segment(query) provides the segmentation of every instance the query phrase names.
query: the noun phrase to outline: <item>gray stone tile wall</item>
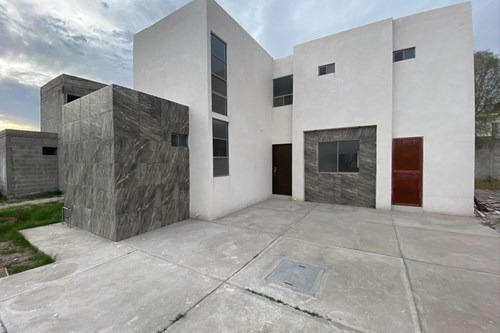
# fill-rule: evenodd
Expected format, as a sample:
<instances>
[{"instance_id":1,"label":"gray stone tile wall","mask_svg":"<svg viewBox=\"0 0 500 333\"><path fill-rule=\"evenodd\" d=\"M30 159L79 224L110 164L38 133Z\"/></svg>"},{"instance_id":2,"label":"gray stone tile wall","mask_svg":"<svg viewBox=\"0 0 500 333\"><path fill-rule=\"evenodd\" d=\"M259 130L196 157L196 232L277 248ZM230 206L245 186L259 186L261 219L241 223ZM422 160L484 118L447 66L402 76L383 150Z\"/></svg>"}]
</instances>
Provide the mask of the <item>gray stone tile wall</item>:
<instances>
[{"instance_id":1,"label":"gray stone tile wall","mask_svg":"<svg viewBox=\"0 0 500 333\"><path fill-rule=\"evenodd\" d=\"M171 142L171 134L188 134L188 107L129 89L113 85L97 91L64 106L63 117L63 137L66 192L65 205L73 210L73 224L99 235L116 241L189 218L189 152L187 147L172 147Z\"/></svg>"},{"instance_id":2,"label":"gray stone tile wall","mask_svg":"<svg viewBox=\"0 0 500 333\"><path fill-rule=\"evenodd\" d=\"M304 132L305 186L305 200L310 201L337 204L367 207L375 207L376 187L376 126L361 127L323 130L308 132ZM360 140L359 161L359 172L355 173L318 173L318 142L344 141L346 140Z\"/></svg>"},{"instance_id":3,"label":"gray stone tile wall","mask_svg":"<svg viewBox=\"0 0 500 333\"><path fill-rule=\"evenodd\" d=\"M43 155L43 147L47 147L58 148L58 142L57 134L40 132L12 130L8 129L0 132L0 192L9 197L16 197L58 190L58 155Z\"/></svg>"},{"instance_id":4,"label":"gray stone tile wall","mask_svg":"<svg viewBox=\"0 0 500 333\"><path fill-rule=\"evenodd\" d=\"M66 95L69 94L77 96L84 96L106 86L105 84L65 74L62 74L53 79L40 88L40 111L41 131L56 133L59 135L59 142L60 150L62 150L62 108L66 101ZM62 158L59 158L59 188L63 189L64 185L63 182L64 174L63 167L64 167Z\"/></svg>"}]
</instances>

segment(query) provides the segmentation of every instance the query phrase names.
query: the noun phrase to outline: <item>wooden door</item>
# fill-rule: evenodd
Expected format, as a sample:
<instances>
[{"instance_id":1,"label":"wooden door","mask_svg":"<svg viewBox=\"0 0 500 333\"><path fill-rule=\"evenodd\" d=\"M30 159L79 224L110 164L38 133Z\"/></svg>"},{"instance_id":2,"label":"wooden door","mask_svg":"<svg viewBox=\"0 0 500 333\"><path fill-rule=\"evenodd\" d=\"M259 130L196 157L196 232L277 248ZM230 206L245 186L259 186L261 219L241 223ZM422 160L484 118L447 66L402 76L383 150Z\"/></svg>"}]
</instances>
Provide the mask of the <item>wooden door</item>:
<instances>
[{"instance_id":1,"label":"wooden door","mask_svg":"<svg viewBox=\"0 0 500 333\"><path fill-rule=\"evenodd\" d=\"M423 150L423 137L415 137L413 138L403 138L393 139L392 174L392 205L422 206L422 182Z\"/></svg>"},{"instance_id":2,"label":"wooden door","mask_svg":"<svg viewBox=\"0 0 500 333\"><path fill-rule=\"evenodd\" d=\"M292 195L292 144L282 144L280 145L273 145L273 185L273 194L286 195Z\"/></svg>"}]
</instances>

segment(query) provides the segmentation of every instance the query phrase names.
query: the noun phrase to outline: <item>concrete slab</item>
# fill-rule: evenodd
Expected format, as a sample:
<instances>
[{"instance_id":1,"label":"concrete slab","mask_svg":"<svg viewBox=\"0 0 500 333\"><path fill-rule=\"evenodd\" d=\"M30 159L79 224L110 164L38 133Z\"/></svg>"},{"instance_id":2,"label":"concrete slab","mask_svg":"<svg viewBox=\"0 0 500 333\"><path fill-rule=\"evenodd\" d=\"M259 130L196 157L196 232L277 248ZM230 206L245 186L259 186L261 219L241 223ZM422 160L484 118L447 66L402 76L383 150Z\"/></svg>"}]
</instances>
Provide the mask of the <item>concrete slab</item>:
<instances>
[{"instance_id":1,"label":"concrete slab","mask_svg":"<svg viewBox=\"0 0 500 333\"><path fill-rule=\"evenodd\" d=\"M176 223L163 228L121 241L145 252L163 257L171 262L190 268L198 272L223 280L228 278L248 262L256 255L269 245L276 235L239 228L232 227L209 222L189 220L182 222Z\"/></svg>"},{"instance_id":2,"label":"concrete slab","mask_svg":"<svg viewBox=\"0 0 500 333\"><path fill-rule=\"evenodd\" d=\"M330 322L326 320L316 318L287 306L273 302L267 299L226 284L201 302L188 315L171 326L166 332L172 333L183 332L216 332L220 333L247 332L284 333L295 332L354 333L355 331L341 325Z\"/></svg>"},{"instance_id":3,"label":"concrete slab","mask_svg":"<svg viewBox=\"0 0 500 333\"><path fill-rule=\"evenodd\" d=\"M0 301L31 289L47 284L48 282L64 278L104 263L134 251L136 250L121 243L115 243L99 237L77 228L70 228L60 223L36 228L23 230L22 232L29 241L42 251L56 257L56 263L20 273L6 278L0 279Z\"/></svg>"},{"instance_id":4,"label":"concrete slab","mask_svg":"<svg viewBox=\"0 0 500 333\"><path fill-rule=\"evenodd\" d=\"M400 212L392 211L392 217L394 224L398 226L420 228L430 230L443 231L467 234L486 236L499 237L500 233L488 227L481 225L479 219L475 217L445 215L424 213L416 213Z\"/></svg>"},{"instance_id":5,"label":"concrete slab","mask_svg":"<svg viewBox=\"0 0 500 333\"><path fill-rule=\"evenodd\" d=\"M387 210L378 210L371 208L355 207L342 205L320 204L315 207L311 213L313 215L321 215L330 217L334 216L336 220L346 221L350 221L374 223L392 225L391 212Z\"/></svg>"},{"instance_id":6,"label":"concrete slab","mask_svg":"<svg viewBox=\"0 0 500 333\"><path fill-rule=\"evenodd\" d=\"M307 213L314 209L318 204L313 202L296 201L290 200L273 198L259 203L253 206L252 207L284 211L300 213Z\"/></svg>"},{"instance_id":7,"label":"concrete slab","mask_svg":"<svg viewBox=\"0 0 500 333\"><path fill-rule=\"evenodd\" d=\"M451 332L458 333L481 332L498 333L500 329L500 307L499 276L486 273L481 273L417 262L407 260L409 272L422 326L423 332Z\"/></svg>"},{"instance_id":8,"label":"concrete slab","mask_svg":"<svg viewBox=\"0 0 500 333\"><path fill-rule=\"evenodd\" d=\"M304 240L329 245L361 250L394 256L400 256L398 243L394 229L392 225L381 224L369 222L361 222L353 216L349 219L339 219L337 215L333 214L317 214L312 212L286 233L286 237Z\"/></svg>"},{"instance_id":9,"label":"concrete slab","mask_svg":"<svg viewBox=\"0 0 500 333\"><path fill-rule=\"evenodd\" d=\"M304 217L308 212L304 210L299 210L298 212L278 211L278 210L250 207L216 221L215 222L227 225L246 228L269 233L280 234L284 233Z\"/></svg>"},{"instance_id":10,"label":"concrete slab","mask_svg":"<svg viewBox=\"0 0 500 333\"><path fill-rule=\"evenodd\" d=\"M258 258L228 281L242 288L247 288L304 309L316 312L325 317L352 328L369 332L418 332L418 325L416 313L402 259L312 243L294 239L282 238L271 246ZM302 294L280 285L266 282L265 278L270 274L283 258L299 263L323 268L325 272L316 293L312 295Z\"/></svg>"},{"instance_id":11,"label":"concrete slab","mask_svg":"<svg viewBox=\"0 0 500 333\"><path fill-rule=\"evenodd\" d=\"M500 256L500 239L495 237L481 236L428 230L424 229L403 227L397 227L398 235L402 253L405 258L452 267L462 268L491 273L499 274Z\"/></svg>"},{"instance_id":12,"label":"concrete slab","mask_svg":"<svg viewBox=\"0 0 500 333\"><path fill-rule=\"evenodd\" d=\"M135 252L66 279L60 280L4 301L0 302L1 319L9 332L30 332L36 328L36 332L155 332L168 326L178 314L186 311L212 290L219 285L218 281L141 252Z\"/></svg>"}]
</instances>

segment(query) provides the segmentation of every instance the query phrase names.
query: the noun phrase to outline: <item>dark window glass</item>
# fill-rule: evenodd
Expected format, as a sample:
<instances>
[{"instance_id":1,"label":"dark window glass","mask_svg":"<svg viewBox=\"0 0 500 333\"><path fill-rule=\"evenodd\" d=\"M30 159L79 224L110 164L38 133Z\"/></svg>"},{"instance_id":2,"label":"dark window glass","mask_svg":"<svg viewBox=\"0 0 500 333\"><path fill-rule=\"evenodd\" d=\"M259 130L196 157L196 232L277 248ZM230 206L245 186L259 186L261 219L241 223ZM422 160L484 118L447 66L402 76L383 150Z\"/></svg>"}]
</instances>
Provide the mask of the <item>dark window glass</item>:
<instances>
[{"instance_id":1,"label":"dark window glass","mask_svg":"<svg viewBox=\"0 0 500 333\"><path fill-rule=\"evenodd\" d=\"M213 171L214 177L223 176L228 176L229 174L229 163L228 158L222 157L214 157L213 162Z\"/></svg>"},{"instance_id":2,"label":"dark window glass","mask_svg":"<svg viewBox=\"0 0 500 333\"><path fill-rule=\"evenodd\" d=\"M227 96L227 92L226 81L225 81L214 75L212 75L212 90L215 92L219 93L220 95Z\"/></svg>"},{"instance_id":3,"label":"dark window glass","mask_svg":"<svg viewBox=\"0 0 500 333\"><path fill-rule=\"evenodd\" d=\"M411 48L404 50L404 58L406 59L415 58L415 48Z\"/></svg>"},{"instance_id":4,"label":"dark window glass","mask_svg":"<svg viewBox=\"0 0 500 333\"><path fill-rule=\"evenodd\" d=\"M212 111L223 115L227 115L227 102L225 98L213 93L212 94Z\"/></svg>"},{"instance_id":5,"label":"dark window glass","mask_svg":"<svg viewBox=\"0 0 500 333\"><path fill-rule=\"evenodd\" d=\"M277 97L273 99L273 107L277 107L285 105L284 104L284 98L282 97Z\"/></svg>"},{"instance_id":6,"label":"dark window glass","mask_svg":"<svg viewBox=\"0 0 500 333\"><path fill-rule=\"evenodd\" d=\"M67 103L71 102L80 98L80 96L73 95L69 94L67 94L66 97L66 103Z\"/></svg>"},{"instance_id":7,"label":"dark window glass","mask_svg":"<svg viewBox=\"0 0 500 333\"><path fill-rule=\"evenodd\" d=\"M323 143L319 143L318 170L320 172L337 172L337 142L327 142Z\"/></svg>"},{"instance_id":8,"label":"dark window glass","mask_svg":"<svg viewBox=\"0 0 500 333\"><path fill-rule=\"evenodd\" d=\"M217 56L212 55L211 58L211 68L212 74L214 74L224 79L226 79L226 66L225 62L216 57Z\"/></svg>"},{"instance_id":9,"label":"dark window glass","mask_svg":"<svg viewBox=\"0 0 500 333\"><path fill-rule=\"evenodd\" d=\"M318 69L318 74L319 76L327 74L326 73L326 66L319 66Z\"/></svg>"},{"instance_id":10,"label":"dark window glass","mask_svg":"<svg viewBox=\"0 0 500 333\"><path fill-rule=\"evenodd\" d=\"M289 96L285 96L283 97L284 101L284 105L289 105L293 104L293 95L287 95Z\"/></svg>"},{"instance_id":11,"label":"dark window glass","mask_svg":"<svg viewBox=\"0 0 500 333\"><path fill-rule=\"evenodd\" d=\"M333 63L331 64L326 65L326 72L327 74L334 73L335 71L335 64Z\"/></svg>"},{"instance_id":12,"label":"dark window glass","mask_svg":"<svg viewBox=\"0 0 500 333\"><path fill-rule=\"evenodd\" d=\"M57 155L57 147L43 147L42 150L42 154L45 155Z\"/></svg>"},{"instance_id":13,"label":"dark window glass","mask_svg":"<svg viewBox=\"0 0 500 333\"><path fill-rule=\"evenodd\" d=\"M213 142L213 156L216 157L226 157L228 156L227 147L227 140L219 139L215 139L214 137Z\"/></svg>"},{"instance_id":14,"label":"dark window glass","mask_svg":"<svg viewBox=\"0 0 500 333\"><path fill-rule=\"evenodd\" d=\"M215 119L213 119L213 137L216 138L228 140L228 123L226 122Z\"/></svg>"},{"instance_id":15,"label":"dark window glass","mask_svg":"<svg viewBox=\"0 0 500 333\"><path fill-rule=\"evenodd\" d=\"M285 95L289 95L293 94L293 75L283 77L279 78L273 80L273 96L276 97Z\"/></svg>"},{"instance_id":16,"label":"dark window glass","mask_svg":"<svg viewBox=\"0 0 500 333\"><path fill-rule=\"evenodd\" d=\"M405 60L413 58L415 58L415 47L414 47L406 49L400 50L398 50L393 52L393 61L396 62Z\"/></svg>"},{"instance_id":17,"label":"dark window glass","mask_svg":"<svg viewBox=\"0 0 500 333\"><path fill-rule=\"evenodd\" d=\"M179 145L178 136L179 135L173 134L171 136L171 145L173 146L177 146Z\"/></svg>"},{"instance_id":18,"label":"dark window glass","mask_svg":"<svg viewBox=\"0 0 500 333\"><path fill-rule=\"evenodd\" d=\"M338 149L339 153L338 154L338 166L339 172L359 172L358 160L359 146L359 141L340 141Z\"/></svg>"},{"instance_id":19,"label":"dark window glass","mask_svg":"<svg viewBox=\"0 0 500 333\"><path fill-rule=\"evenodd\" d=\"M223 42L218 38L212 34L211 37L211 53L216 56L220 59L224 61L226 61L226 44Z\"/></svg>"}]
</instances>

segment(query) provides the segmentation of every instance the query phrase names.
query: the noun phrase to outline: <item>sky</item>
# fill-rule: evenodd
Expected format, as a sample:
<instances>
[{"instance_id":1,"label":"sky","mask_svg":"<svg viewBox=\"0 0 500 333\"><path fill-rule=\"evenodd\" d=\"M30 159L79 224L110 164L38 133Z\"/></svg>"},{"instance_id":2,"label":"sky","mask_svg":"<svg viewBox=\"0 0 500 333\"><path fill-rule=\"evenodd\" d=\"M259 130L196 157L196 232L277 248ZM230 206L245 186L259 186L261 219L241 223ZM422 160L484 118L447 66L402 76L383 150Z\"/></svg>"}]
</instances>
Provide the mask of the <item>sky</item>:
<instances>
[{"instance_id":1,"label":"sky","mask_svg":"<svg viewBox=\"0 0 500 333\"><path fill-rule=\"evenodd\" d=\"M39 99L39 87L62 73L70 74L105 83L113 83L132 88L132 46L133 34L151 25L186 4L188 0L0 0L0 130L7 128L31 130L40 130ZM345 30L391 17L396 18L457 3L464 0L246 0L216 0L220 5L276 59L291 54L294 45ZM499 55L500 31L499 21L500 11L499 0L472 0L474 50L490 50Z\"/></svg>"}]
</instances>

